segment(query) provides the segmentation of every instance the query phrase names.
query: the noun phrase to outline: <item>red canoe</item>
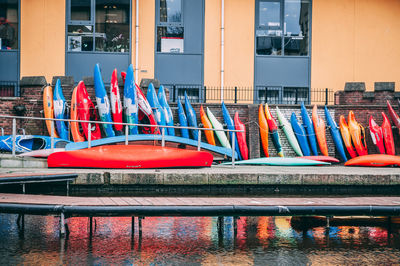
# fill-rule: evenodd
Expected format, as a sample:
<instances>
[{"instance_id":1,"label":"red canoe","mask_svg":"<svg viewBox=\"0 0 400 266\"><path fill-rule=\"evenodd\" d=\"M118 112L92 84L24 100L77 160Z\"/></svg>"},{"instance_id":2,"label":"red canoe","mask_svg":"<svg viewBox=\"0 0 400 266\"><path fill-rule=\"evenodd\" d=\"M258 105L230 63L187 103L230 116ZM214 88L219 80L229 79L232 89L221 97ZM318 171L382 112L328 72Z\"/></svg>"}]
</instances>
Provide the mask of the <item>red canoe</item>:
<instances>
[{"instance_id":1,"label":"red canoe","mask_svg":"<svg viewBox=\"0 0 400 266\"><path fill-rule=\"evenodd\" d=\"M248 158L248 148L246 140L246 128L244 124L240 121L238 112L236 112L234 118L235 129L245 131L243 132L238 132L236 133L241 155L244 160L247 160Z\"/></svg>"},{"instance_id":2,"label":"red canoe","mask_svg":"<svg viewBox=\"0 0 400 266\"><path fill-rule=\"evenodd\" d=\"M317 161L333 163L339 163L340 161L336 158L329 156L325 156L322 155L318 156L307 156L297 157L300 158L307 159Z\"/></svg>"},{"instance_id":3,"label":"red canoe","mask_svg":"<svg viewBox=\"0 0 400 266\"><path fill-rule=\"evenodd\" d=\"M400 156L397 156L385 154L372 154L370 155L365 155L353 158L349 160L345 163L345 166L368 166L372 167L393 166L400 166Z\"/></svg>"},{"instance_id":4,"label":"red canoe","mask_svg":"<svg viewBox=\"0 0 400 266\"><path fill-rule=\"evenodd\" d=\"M105 146L100 146L87 149L70 151L59 152L51 154L48 158L48 167L91 168L121 168L125 169L134 168L173 168L196 167L210 167L213 161L213 157L211 153L202 151L185 150L176 148L145 145L109 145Z\"/></svg>"},{"instance_id":5,"label":"red canoe","mask_svg":"<svg viewBox=\"0 0 400 266\"><path fill-rule=\"evenodd\" d=\"M394 110L390 104L390 103L387 99L387 105L389 112L389 114L393 122L398 129L400 135L400 118ZM400 102L399 100L399 104L400 106Z\"/></svg>"}]
</instances>

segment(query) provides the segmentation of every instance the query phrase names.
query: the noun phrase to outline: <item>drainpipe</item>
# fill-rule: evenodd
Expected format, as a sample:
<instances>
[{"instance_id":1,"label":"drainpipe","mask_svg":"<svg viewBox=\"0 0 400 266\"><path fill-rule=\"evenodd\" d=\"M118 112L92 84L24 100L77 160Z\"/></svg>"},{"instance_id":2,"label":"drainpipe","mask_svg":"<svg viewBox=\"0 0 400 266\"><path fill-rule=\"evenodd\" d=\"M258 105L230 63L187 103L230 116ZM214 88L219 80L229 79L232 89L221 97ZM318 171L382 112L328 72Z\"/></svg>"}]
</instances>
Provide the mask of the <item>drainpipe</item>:
<instances>
[{"instance_id":1,"label":"drainpipe","mask_svg":"<svg viewBox=\"0 0 400 266\"><path fill-rule=\"evenodd\" d=\"M224 0L221 0L221 78L220 76L221 82L221 103L224 99L223 100L224 92Z\"/></svg>"},{"instance_id":2,"label":"drainpipe","mask_svg":"<svg viewBox=\"0 0 400 266\"><path fill-rule=\"evenodd\" d=\"M138 60L139 52L139 0L136 0L136 13L135 18L136 16L135 31L136 29L135 38L135 79L137 83L139 83L138 79L139 63L139 58Z\"/></svg>"}]
</instances>

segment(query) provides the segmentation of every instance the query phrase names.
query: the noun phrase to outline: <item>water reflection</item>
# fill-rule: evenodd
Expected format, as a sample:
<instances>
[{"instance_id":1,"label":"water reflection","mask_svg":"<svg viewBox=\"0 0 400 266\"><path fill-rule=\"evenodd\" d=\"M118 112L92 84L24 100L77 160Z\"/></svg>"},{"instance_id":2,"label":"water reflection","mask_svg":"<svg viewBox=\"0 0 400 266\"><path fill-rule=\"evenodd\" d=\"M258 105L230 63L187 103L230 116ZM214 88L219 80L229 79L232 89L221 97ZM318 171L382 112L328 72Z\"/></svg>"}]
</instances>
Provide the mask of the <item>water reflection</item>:
<instances>
[{"instance_id":1,"label":"water reflection","mask_svg":"<svg viewBox=\"0 0 400 266\"><path fill-rule=\"evenodd\" d=\"M95 218L92 236L90 232L88 218L77 217L68 219L70 234L64 239L59 237L59 221L58 217L25 216L25 225L24 230L16 224L17 215L0 214L0 265L31 264L42 264L53 265L68 264L72 265L93 264L109 265L114 264L124 265L133 264L155 265L162 264L185 265L189 264L210 265L229 265L233 264L250 265L263 265L348 264L394 264L399 262L400 254L399 228L396 223L383 220L372 222L374 226L369 226L364 222L358 223L342 220L332 220L330 228L327 228L325 218L302 219L289 217L241 217L236 220L232 217L225 217L222 228L217 227L218 217L146 217L143 221L142 235L140 235L136 224L135 233L132 238L131 217Z\"/></svg>"}]
</instances>

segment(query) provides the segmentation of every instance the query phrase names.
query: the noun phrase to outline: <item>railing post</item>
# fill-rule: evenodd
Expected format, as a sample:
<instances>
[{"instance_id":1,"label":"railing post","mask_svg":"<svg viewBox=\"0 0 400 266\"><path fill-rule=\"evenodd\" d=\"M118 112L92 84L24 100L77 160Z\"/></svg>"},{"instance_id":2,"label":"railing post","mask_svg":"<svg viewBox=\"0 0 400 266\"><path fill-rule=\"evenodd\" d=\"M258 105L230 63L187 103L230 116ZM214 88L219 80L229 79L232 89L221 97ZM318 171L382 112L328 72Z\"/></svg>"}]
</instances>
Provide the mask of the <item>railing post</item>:
<instances>
[{"instance_id":1,"label":"railing post","mask_svg":"<svg viewBox=\"0 0 400 266\"><path fill-rule=\"evenodd\" d=\"M128 140L129 130L129 126L127 125L125 125L125 145L128 145Z\"/></svg>"},{"instance_id":2,"label":"railing post","mask_svg":"<svg viewBox=\"0 0 400 266\"><path fill-rule=\"evenodd\" d=\"M298 89L296 86L295 91L295 104L298 104Z\"/></svg>"},{"instance_id":3,"label":"railing post","mask_svg":"<svg viewBox=\"0 0 400 266\"><path fill-rule=\"evenodd\" d=\"M267 103L267 97L268 87L265 87L265 102L263 103Z\"/></svg>"},{"instance_id":4,"label":"railing post","mask_svg":"<svg viewBox=\"0 0 400 266\"><path fill-rule=\"evenodd\" d=\"M325 105L328 105L328 88L326 88L325 91Z\"/></svg>"},{"instance_id":5,"label":"railing post","mask_svg":"<svg viewBox=\"0 0 400 266\"><path fill-rule=\"evenodd\" d=\"M236 132L233 132L232 137L231 144L232 142L232 158L231 156L232 162L232 168L236 167L235 166L235 138ZM229 130L228 133L229 135Z\"/></svg>"},{"instance_id":6,"label":"railing post","mask_svg":"<svg viewBox=\"0 0 400 266\"><path fill-rule=\"evenodd\" d=\"M163 127L161 128L162 134L162 142L161 146L164 147L165 147L165 127Z\"/></svg>"},{"instance_id":7,"label":"railing post","mask_svg":"<svg viewBox=\"0 0 400 266\"><path fill-rule=\"evenodd\" d=\"M91 122L89 122L88 125L88 148L91 148Z\"/></svg>"},{"instance_id":8,"label":"railing post","mask_svg":"<svg viewBox=\"0 0 400 266\"><path fill-rule=\"evenodd\" d=\"M237 101L237 86L235 86L234 91L234 102L236 105Z\"/></svg>"},{"instance_id":9,"label":"railing post","mask_svg":"<svg viewBox=\"0 0 400 266\"><path fill-rule=\"evenodd\" d=\"M55 133L54 120L51 120L51 152L55 151L54 150L54 139Z\"/></svg>"},{"instance_id":10,"label":"railing post","mask_svg":"<svg viewBox=\"0 0 400 266\"><path fill-rule=\"evenodd\" d=\"M16 120L17 119L13 118L12 125L12 155L14 158L16 151Z\"/></svg>"},{"instance_id":11,"label":"railing post","mask_svg":"<svg viewBox=\"0 0 400 266\"><path fill-rule=\"evenodd\" d=\"M173 93L173 101L176 102L177 102L177 97L178 99L177 95L178 97L178 92L176 90L176 85L173 85L172 89Z\"/></svg>"},{"instance_id":12,"label":"railing post","mask_svg":"<svg viewBox=\"0 0 400 266\"><path fill-rule=\"evenodd\" d=\"M200 151L201 149L201 131L202 130L198 129L198 143L197 150Z\"/></svg>"},{"instance_id":13,"label":"railing post","mask_svg":"<svg viewBox=\"0 0 400 266\"><path fill-rule=\"evenodd\" d=\"M207 89L205 85L204 87L204 103L206 103L207 99Z\"/></svg>"}]
</instances>

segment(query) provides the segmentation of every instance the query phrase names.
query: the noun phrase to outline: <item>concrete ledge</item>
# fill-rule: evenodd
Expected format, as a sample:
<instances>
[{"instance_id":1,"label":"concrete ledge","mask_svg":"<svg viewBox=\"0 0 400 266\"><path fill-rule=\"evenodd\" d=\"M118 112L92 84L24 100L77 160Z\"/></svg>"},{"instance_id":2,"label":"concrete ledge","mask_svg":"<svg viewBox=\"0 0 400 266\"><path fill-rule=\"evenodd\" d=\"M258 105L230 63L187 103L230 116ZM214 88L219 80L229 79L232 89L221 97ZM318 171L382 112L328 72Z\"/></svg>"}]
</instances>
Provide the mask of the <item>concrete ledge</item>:
<instances>
[{"instance_id":1,"label":"concrete ledge","mask_svg":"<svg viewBox=\"0 0 400 266\"><path fill-rule=\"evenodd\" d=\"M378 92L379 91L385 91L394 92L395 90L395 82L375 82L374 85L374 90Z\"/></svg>"},{"instance_id":2,"label":"concrete ledge","mask_svg":"<svg viewBox=\"0 0 400 266\"><path fill-rule=\"evenodd\" d=\"M366 91L365 83L363 82L346 82L345 85L344 91L347 92L352 92L359 91L363 92Z\"/></svg>"},{"instance_id":3,"label":"concrete ledge","mask_svg":"<svg viewBox=\"0 0 400 266\"><path fill-rule=\"evenodd\" d=\"M72 76L54 76L52 80L52 86L54 87L58 78L59 80L60 78L61 86L67 86L72 87L74 84L74 80Z\"/></svg>"},{"instance_id":4,"label":"concrete ledge","mask_svg":"<svg viewBox=\"0 0 400 266\"><path fill-rule=\"evenodd\" d=\"M28 168L26 169L34 168L38 168L40 169L47 168L47 160L43 159L34 158L14 157L14 158L10 156L5 157L3 156L0 160L0 167L3 168Z\"/></svg>"},{"instance_id":5,"label":"concrete ledge","mask_svg":"<svg viewBox=\"0 0 400 266\"><path fill-rule=\"evenodd\" d=\"M40 86L45 86L47 83L46 78L43 76L25 76L21 78L20 83L20 87L37 86L42 87Z\"/></svg>"}]
</instances>

